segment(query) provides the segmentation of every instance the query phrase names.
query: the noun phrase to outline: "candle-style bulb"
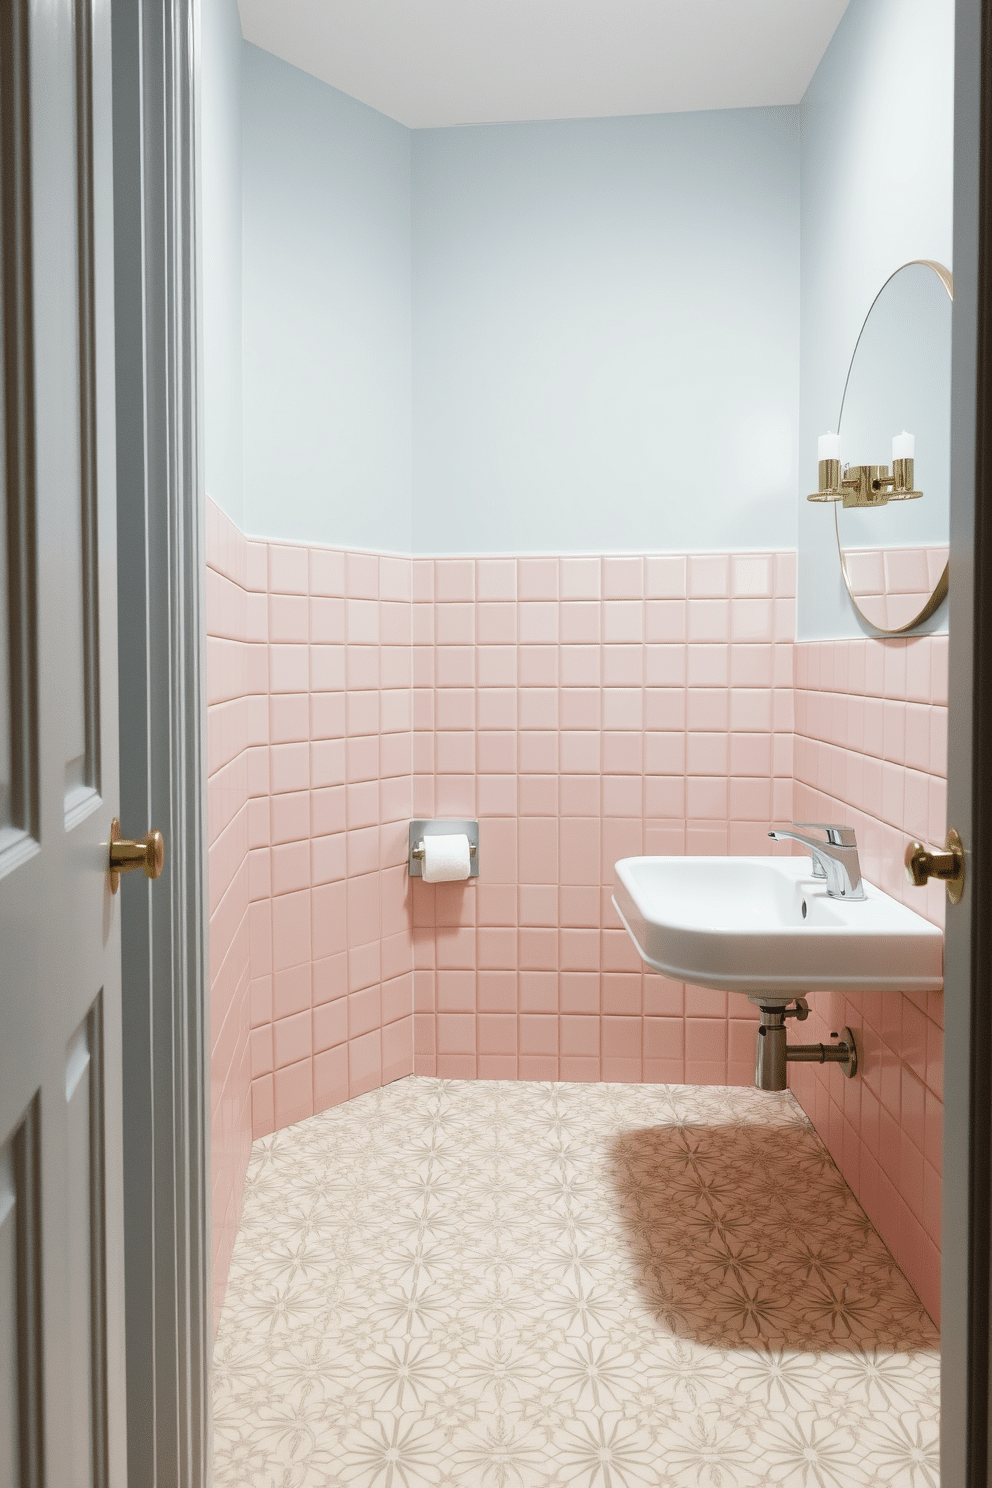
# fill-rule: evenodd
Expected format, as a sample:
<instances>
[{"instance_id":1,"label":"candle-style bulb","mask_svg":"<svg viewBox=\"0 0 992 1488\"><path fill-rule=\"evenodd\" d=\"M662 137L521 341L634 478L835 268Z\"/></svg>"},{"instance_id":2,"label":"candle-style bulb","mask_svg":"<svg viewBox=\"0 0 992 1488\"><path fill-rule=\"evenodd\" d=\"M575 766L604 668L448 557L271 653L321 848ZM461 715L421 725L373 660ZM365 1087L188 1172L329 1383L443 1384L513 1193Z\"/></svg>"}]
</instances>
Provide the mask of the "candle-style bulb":
<instances>
[{"instance_id":1,"label":"candle-style bulb","mask_svg":"<svg viewBox=\"0 0 992 1488\"><path fill-rule=\"evenodd\" d=\"M818 436L818 460L840 460L840 435L829 432Z\"/></svg>"},{"instance_id":2,"label":"candle-style bulb","mask_svg":"<svg viewBox=\"0 0 992 1488\"><path fill-rule=\"evenodd\" d=\"M915 438L913 434L904 431L895 436L892 443L892 455L893 461L900 459L915 459Z\"/></svg>"}]
</instances>

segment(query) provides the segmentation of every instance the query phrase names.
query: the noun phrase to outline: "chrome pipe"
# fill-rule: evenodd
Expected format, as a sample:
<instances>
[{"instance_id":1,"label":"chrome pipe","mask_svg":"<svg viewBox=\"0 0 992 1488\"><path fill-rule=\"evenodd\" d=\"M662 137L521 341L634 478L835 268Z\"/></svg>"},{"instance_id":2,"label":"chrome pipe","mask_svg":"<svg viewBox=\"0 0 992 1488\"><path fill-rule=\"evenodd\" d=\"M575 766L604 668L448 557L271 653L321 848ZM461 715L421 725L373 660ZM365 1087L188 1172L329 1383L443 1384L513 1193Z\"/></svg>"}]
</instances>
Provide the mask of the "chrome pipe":
<instances>
[{"instance_id":1,"label":"chrome pipe","mask_svg":"<svg viewBox=\"0 0 992 1488\"><path fill-rule=\"evenodd\" d=\"M757 1088L769 1091L779 1091L786 1089L786 1037L785 1008L761 1008L762 1021L757 1033L754 1083Z\"/></svg>"}]
</instances>

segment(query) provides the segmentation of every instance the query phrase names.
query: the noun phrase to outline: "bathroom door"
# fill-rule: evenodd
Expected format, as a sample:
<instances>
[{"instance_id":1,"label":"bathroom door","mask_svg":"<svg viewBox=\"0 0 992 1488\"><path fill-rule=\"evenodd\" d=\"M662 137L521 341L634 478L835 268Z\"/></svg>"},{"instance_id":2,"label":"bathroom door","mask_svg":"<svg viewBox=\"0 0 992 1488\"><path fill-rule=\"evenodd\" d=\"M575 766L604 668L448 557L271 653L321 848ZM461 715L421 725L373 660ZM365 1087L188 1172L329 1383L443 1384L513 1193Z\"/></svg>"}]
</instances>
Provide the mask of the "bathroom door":
<instances>
[{"instance_id":1,"label":"bathroom door","mask_svg":"<svg viewBox=\"0 0 992 1488\"><path fill-rule=\"evenodd\" d=\"M0 901L0 1483L17 1488L95 1488L124 1483L124 1403L119 899L111 896L107 869L109 830L118 792L112 216L109 4L104 0L0 0L0 264L3 285L0 372Z\"/></svg>"}]
</instances>

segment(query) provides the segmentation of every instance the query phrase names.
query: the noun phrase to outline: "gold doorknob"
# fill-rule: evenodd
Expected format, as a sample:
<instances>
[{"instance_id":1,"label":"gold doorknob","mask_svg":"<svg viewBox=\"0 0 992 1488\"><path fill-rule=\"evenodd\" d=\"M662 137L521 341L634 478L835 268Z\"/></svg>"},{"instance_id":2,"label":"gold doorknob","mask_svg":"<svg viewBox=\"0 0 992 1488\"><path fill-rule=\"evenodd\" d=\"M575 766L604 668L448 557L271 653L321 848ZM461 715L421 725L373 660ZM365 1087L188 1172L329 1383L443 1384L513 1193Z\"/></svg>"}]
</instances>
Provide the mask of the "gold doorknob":
<instances>
[{"instance_id":1,"label":"gold doorknob","mask_svg":"<svg viewBox=\"0 0 992 1488\"><path fill-rule=\"evenodd\" d=\"M962 841L957 831L952 828L947 834L944 851L929 849L917 841L910 842L906 848L905 863L907 877L915 886L922 886L932 878L944 881L950 903L957 904L963 895L965 875L965 859Z\"/></svg>"},{"instance_id":2,"label":"gold doorknob","mask_svg":"<svg viewBox=\"0 0 992 1488\"><path fill-rule=\"evenodd\" d=\"M114 818L111 825L109 863L111 893L117 894L121 874L141 867L150 880L156 879L162 873L165 849L163 836L159 830L150 830L142 841L126 840L121 837L119 820Z\"/></svg>"}]
</instances>

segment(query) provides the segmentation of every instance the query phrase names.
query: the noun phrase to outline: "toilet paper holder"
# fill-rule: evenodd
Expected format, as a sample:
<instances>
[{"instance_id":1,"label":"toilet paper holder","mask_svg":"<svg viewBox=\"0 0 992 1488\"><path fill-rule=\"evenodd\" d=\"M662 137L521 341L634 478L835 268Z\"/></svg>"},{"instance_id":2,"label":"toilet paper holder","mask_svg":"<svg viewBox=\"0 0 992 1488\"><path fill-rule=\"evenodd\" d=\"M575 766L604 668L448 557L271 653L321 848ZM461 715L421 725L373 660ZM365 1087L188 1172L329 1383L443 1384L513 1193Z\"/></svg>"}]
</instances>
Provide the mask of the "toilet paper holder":
<instances>
[{"instance_id":1,"label":"toilet paper holder","mask_svg":"<svg viewBox=\"0 0 992 1488\"><path fill-rule=\"evenodd\" d=\"M410 876L423 877L422 867L424 851L423 838L429 835L452 835L463 834L468 837L470 857L470 877L479 877L479 821L459 820L412 820L409 825L409 849L408 868Z\"/></svg>"}]
</instances>

